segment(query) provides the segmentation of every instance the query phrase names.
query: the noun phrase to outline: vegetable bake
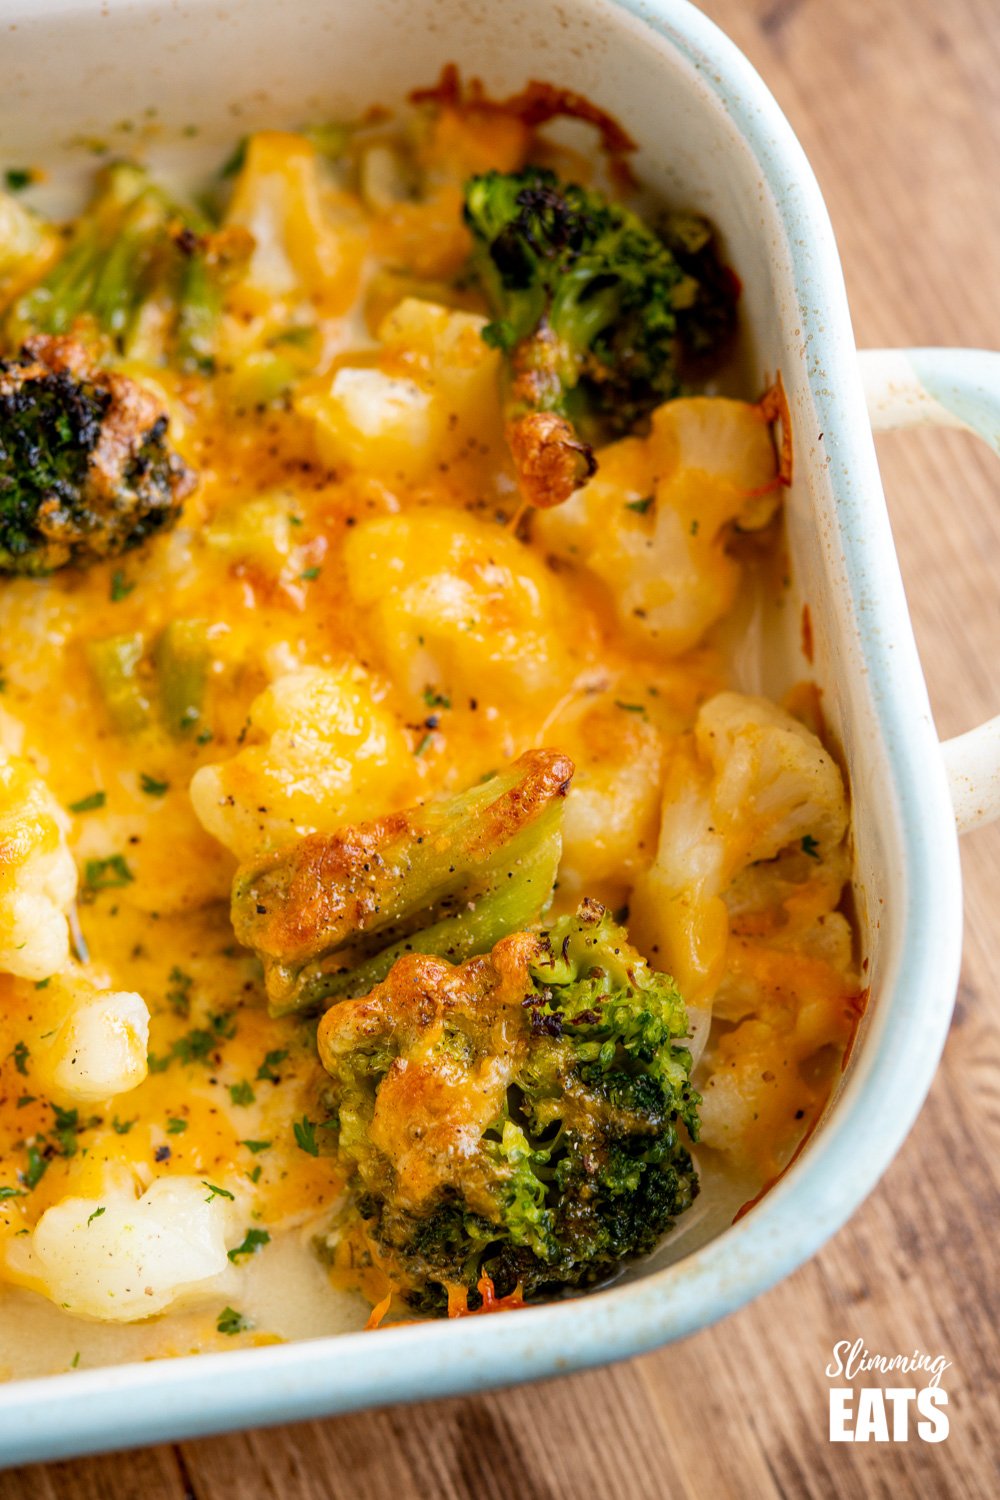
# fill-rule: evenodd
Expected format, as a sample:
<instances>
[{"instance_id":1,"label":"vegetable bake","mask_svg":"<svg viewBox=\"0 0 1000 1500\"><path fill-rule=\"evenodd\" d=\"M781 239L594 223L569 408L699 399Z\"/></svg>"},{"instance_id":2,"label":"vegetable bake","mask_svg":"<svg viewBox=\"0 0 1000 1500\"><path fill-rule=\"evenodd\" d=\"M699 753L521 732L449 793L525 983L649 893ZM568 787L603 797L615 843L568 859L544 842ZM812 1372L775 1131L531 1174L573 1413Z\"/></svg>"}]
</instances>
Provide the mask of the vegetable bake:
<instances>
[{"instance_id":1,"label":"vegetable bake","mask_svg":"<svg viewBox=\"0 0 1000 1500\"><path fill-rule=\"evenodd\" d=\"M706 219L646 201L628 169L628 138L579 96L536 84L499 103L447 73L402 116L249 135L218 174L181 193L137 161L106 160L78 217L58 226L32 209L29 171L9 172L0 218L0 1369L11 1375L295 1337L410 1318L498 1311L606 1284L639 1256L676 1257L732 1219L780 1174L822 1112L863 1004L844 899L850 871L847 790L808 683L778 704L747 690L754 615L785 597L780 508L792 456L780 385L738 400L739 280ZM597 128L600 148L583 154L551 122L565 116Z\"/></svg>"}]
</instances>

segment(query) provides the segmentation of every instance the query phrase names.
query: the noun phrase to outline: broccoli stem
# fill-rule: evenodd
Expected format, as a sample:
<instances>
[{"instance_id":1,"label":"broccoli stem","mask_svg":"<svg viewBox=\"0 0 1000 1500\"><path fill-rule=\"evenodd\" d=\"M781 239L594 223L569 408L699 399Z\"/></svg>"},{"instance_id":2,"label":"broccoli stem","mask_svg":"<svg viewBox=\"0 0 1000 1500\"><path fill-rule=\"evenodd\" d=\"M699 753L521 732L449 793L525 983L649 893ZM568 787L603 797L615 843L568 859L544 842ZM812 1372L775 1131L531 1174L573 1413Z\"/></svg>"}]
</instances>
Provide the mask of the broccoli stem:
<instances>
[{"instance_id":1,"label":"broccoli stem","mask_svg":"<svg viewBox=\"0 0 1000 1500\"><path fill-rule=\"evenodd\" d=\"M89 642L86 649L87 660L112 723L117 731L124 734L137 733L149 726L151 707L140 674L145 648L143 637L137 632Z\"/></svg>"},{"instance_id":2,"label":"broccoli stem","mask_svg":"<svg viewBox=\"0 0 1000 1500\"><path fill-rule=\"evenodd\" d=\"M65 333L81 319L90 319L97 331L111 340L119 353L165 362L175 358L182 369L210 373L214 366L215 337L227 283L252 252L252 237L242 229L215 231L200 211L174 203L143 169L127 163L115 163L102 175L96 196L77 221L63 255L37 285L17 300L7 326L8 337L19 345L30 332ZM154 318L143 319L147 307L156 309Z\"/></svg>"},{"instance_id":3,"label":"broccoli stem","mask_svg":"<svg viewBox=\"0 0 1000 1500\"><path fill-rule=\"evenodd\" d=\"M312 1007L331 997L365 993L406 949L462 957L491 948L499 932L537 920L548 905L560 853L563 801L573 770L570 760L556 751L532 751L486 782L456 796L329 835L313 835L263 865L236 872L231 915L238 940L256 951L263 962L269 1002L273 1015Z\"/></svg>"},{"instance_id":4,"label":"broccoli stem","mask_svg":"<svg viewBox=\"0 0 1000 1500\"><path fill-rule=\"evenodd\" d=\"M124 280L126 267L132 264L136 251L137 218L133 212L143 198L151 199L154 193L145 171L126 163L115 163L104 174L96 196L77 221L65 252L38 285L25 294L15 306L14 319L22 338L29 331L65 333L81 315L91 314L106 332L116 331L103 323L104 316L121 316L129 301ZM142 215L151 219L152 202L147 202Z\"/></svg>"},{"instance_id":5,"label":"broccoli stem","mask_svg":"<svg viewBox=\"0 0 1000 1500\"><path fill-rule=\"evenodd\" d=\"M527 829L506 847L502 870L514 869L513 879L499 878L476 896L469 897L463 910L422 928L347 969L327 971L322 962L302 972L295 1003L286 1009L312 1009L326 1001L365 994L386 978L396 961L408 953L434 954L457 964L472 956L489 951L505 935L538 922L550 900L561 853L561 810L550 806L535 827ZM270 1012L276 1016L287 1011L274 1003Z\"/></svg>"},{"instance_id":6,"label":"broccoli stem","mask_svg":"<svg viewBox=\"0 0 1000 1500\"><path fill-rule=\"evenodd\" d=\"M161 710L167 730L175 737L183 737L191 733L201 720L211 656L208 639L208 623L201 620L175 620L165 628L158 641L155 652L155 663L158 675Z\"/></svg>"}]
</instances>

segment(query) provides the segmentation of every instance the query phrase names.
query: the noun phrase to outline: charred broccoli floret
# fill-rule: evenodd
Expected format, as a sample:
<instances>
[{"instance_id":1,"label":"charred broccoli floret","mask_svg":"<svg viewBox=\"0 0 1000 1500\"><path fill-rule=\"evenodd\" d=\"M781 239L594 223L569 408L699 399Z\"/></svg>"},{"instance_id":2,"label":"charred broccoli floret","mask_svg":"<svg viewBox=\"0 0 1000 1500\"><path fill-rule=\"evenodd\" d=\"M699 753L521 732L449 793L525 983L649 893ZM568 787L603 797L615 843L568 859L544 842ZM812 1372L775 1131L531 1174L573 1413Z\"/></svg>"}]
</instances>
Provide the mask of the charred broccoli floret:
<instances>
[{"instance_id":1,"label":"charred broccoli floret","mask_svg":"<svg viewBox=\"0 0 1000 1500\"><path fill-rule=\"evenodd\" d=\"M326 1000L365 993L388 974L397 958L411 952L438 954L455 961L489 950L502 935L538 921L550 902L560 854L564 800L574 768L569 758L556 751L535 749L471 790L332 833L310 835L259 865L240 867L233 885L232 920L237 938L261 957L271 1014L314 1008Z\"/></svg>"},{"instance_id":2,"label":"charred broccoli floret","mask_svg":"<svg viewBox=\"0 0 1000 1500\"><path fill-rule=\"evenodd\" d=\"M42 574L71 563L83 563L114 556L176 521L184 497L194 485L194 475L166 443L168 420L154 396L129 378L97 368L81 346L68 338L40 336L28 340L18 358L0 361L0 573Z\"/></svg>"},{"instance_id":3,"label":"charred broccoli floret","mask_svg":"<svg viewBox=\"0 0 1000 1500\"><path fill-rule=\"evenodd\" d=\"M593 190L561 181L547 169L530 167L519 173L487 172L466 184L464 215L473 238L473 265L495 316L483 336L508 354L507 436L525 500L542 507L560 503L595 470L591 442L628 433L659 404L678 393L682 335L686 313L707 295L714 306L722 292L703 293L697 280L683 268L671 247L632 211ZM721 346L725 319L720 315L716 329L706 315L697 324L699 336ZM704 275L714 254L708 229L699 250L708 252L696 268Z\"/></svg>"},{"instance_id":4,"label":"charred broccoli floret","mask_svg":"<svg viewBox=\"0 0 1000 1500\"><path fill-rule=\"evenodd\" d=\"M138 166L118 161L102 172L94 198L76 221L63 252L43 277L13 303L6 320L7 340L15 346L32 333L93 333L105 339L114 352L192 370L211 371L214 355L214 335L226 285L250 255L253 238L243 229L214 230L199 210L177 204Z\"/></svg>"},{"instance_id":5,"label":"charred broccoli floret","mask_svg":"<svg viewBox=\"0 0 1000 1500\"><path fill-rule=\"evenodd\" d=\"M408 956L367 997L333 1006L319 1025L320 1059L332 1079L325 1097L350 1200L332 1239L335 1262L375 1266L411 1307L439 1314L458 1296L475 1301L483 1277L500 1298L518 1291L527 1298L606 1280L627 1259L648 1253L697 1194L697 1177L680 1129L697 1138L699 1097L691 1087L685 1006L671 979L652 971L599 904L585 901L578 912L538 935L522 932L503 938L489 954L454 967L436 958Z\"/></svg>"}]
</instances>

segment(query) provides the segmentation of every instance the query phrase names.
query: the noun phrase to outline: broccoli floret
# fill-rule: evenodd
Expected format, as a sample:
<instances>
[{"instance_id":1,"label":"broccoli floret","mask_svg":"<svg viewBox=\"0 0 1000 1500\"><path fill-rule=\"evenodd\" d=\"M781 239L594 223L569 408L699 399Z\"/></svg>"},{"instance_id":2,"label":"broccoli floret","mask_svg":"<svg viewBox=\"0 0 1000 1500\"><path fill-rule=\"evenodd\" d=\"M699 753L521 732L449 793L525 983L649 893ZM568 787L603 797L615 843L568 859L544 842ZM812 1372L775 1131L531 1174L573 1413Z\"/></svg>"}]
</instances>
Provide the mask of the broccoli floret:
<instances>
[{"instance_id":1,"label":"broccoli floret","mask_svg":"<svg viewBox=\"0 0 1000 1500\"><path fill-rule=\"evenodd\" d=\"M239 869L233 885L232 920L237 938L261 957L272 1015L312 1008L337 997L362 994L387 975L398 956L412 952L439 954L455 961L488 950L503 934L539 920L550 901L560 854L564 800L574 768L569 758L556 751L535 749L469 791L329 834L313 834L261 864Z\"/></svg>"},{"instance_id":2,"label":"broccoli floret","mask_svg":"<svg viewBox=\"0 0 1000 1500\"><path fill-rule=\"evenodd\" d=\"M741 286L735 272L720 259L713 229L707 220L696 214L675 212L666 215L660 227L662 237L684 273L685 279L675 292L674 299L682 378L691 378L711 370L731 345L737 326L737 309Z\"/></svg>"},{"instance_id":3,"label":"broccoli floret","mask_svg":"<svg viewBox=\"0 0 1000 1500\"><path fill-rule=\"evenodd\" d=\"M94 198L75 222L63 253L41 280L17 299L6 320L7 339L15 347L32 333L96 334L106 341L112 352L160 363L174 362L184 370L211 371L214 355L214 337L225 288L252 251L252 237L242 229L213 230L199 210L174 203L141 167L120 161L103 170Z\"/></svg>"},{"instance_id":4,"label":"broccoli floret","mask_svg":"<svg viewBox=\"0 0 1000 1500\"><path fill-rule=\"evenodd\" d=\"M194 475L166 443L168 419L151 393L123 375L99 369L73 339L39 336L29 340L17 358L0 361L0 573L42 574L72 563L87 563L120 553L174 522L194 482Z\"/></svg>"},{"instance_id":5,"label":"broccoli floret","mask_svg":"<svg viewBox=\"0 0 1000 1500\"><path fill-rule=\"evenodd\" d=\"M495 316L483 336L508 356L507 436L525 500L538 507L559 504L595 470L591 443L632 431L657 405L678 393L683 315L697 299L700 288L667 244L633 212L593 190L561 181L549 170L531 167L519 173L488 172L466 184L464 216L473 238L473 265ZM716 340L708 318L697 324L700 339ZM697 267L704 272L712 255L710 230L707 250Z\"/></svg>"},{"instance_id":6,"label":"broccoli floret","mask_svg":"<svg viewBox=\"0 0 1000 1500\"><path fill-rule=\"evenodd\" d=\"M331 1080L325 1100L349 1186L348 1206L332 1237L354 1265L376 1264L412 1308L440 1314L459 1290L474 1302L484 1276L498 1297L543 1295L605 1281L628 1259L649 1253L697 1194L697 1177L681 1131L697 1139L699 1095L691 1088L686 1008L672 980L651 970L599 904L589 901L545 932L506 936L489 954L454 967L434 957L408 956L367 997L333 1006L319 1024L318 1051Z\"/></svg>"}]
</instances>

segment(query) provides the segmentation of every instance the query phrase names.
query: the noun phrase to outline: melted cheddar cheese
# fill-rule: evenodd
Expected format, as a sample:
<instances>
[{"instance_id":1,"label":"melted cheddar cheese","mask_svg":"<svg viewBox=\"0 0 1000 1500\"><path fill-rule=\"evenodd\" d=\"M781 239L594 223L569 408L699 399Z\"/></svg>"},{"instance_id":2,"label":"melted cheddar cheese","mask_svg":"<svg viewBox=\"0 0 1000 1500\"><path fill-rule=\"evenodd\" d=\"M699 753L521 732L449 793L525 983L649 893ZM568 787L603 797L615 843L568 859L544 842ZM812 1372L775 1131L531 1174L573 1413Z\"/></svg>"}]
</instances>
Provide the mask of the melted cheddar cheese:
<instances>
[{"instance_id":1,"label":"melted cheddar cheese","mask_svg":"<svg viewBox=\"0 0 1000 1500\"><path fill-rule=\"evenodd\" d=\"M226 220L253 238L253 252L225 304L225 357L211 376L181 375L137 358L126 369L165 402L172 440L200 478L177 526L116 561L0 583L0 1281L10 1338L45 1350L33 1364L0 1347L0 1367L53 1367L83 1349L84 1361L238 1344L360 1321L360 1304L333 1291L308 1246L344 1186L309 1125L320 1075L313 1022L267 1016L258 966L234 941L227 906L237 860L465 785L535 745L557 745L578 767L567 806L557 910L587 895L634 909L636 940L706 1014L719 996L700 1083L706 1097L703 1178L738 1164L746 1197L783 1165L822 1105L857 1002L847 927L839 915L846 808L838 771L813 735L771 705L734 695L718 630L744 580L733 528L777 504L775 454L766 418L751 404L699 398L663 406L646 437L626 438L601 454L599 473L564 506L513 530L517 491L502 435L497 352L485 345L476 295L447 285L468 255L460 186L470 171L521 166L533 139L522 119L444 105L418 127L416 147L433 187L420 201L399 185L406 164L386 131L362 155L357 192L335 183L305 136L272 132L251 137ZM83 1285L79 1254L89 1232L113 1253L115 1237L147 1234L122 1286ZM160 1221L189 1225L202 1250L172 1285ZM811 795L824 802L828 847L812 850ZM112 1060L72 1072L87 1046ZM285 1292L268 1292L263 1267L273 1266ZM119 1319L117 1342L91 1319ZM172 1182L169 1213L154 1206Z\"/></svg>"}]
</instances>

